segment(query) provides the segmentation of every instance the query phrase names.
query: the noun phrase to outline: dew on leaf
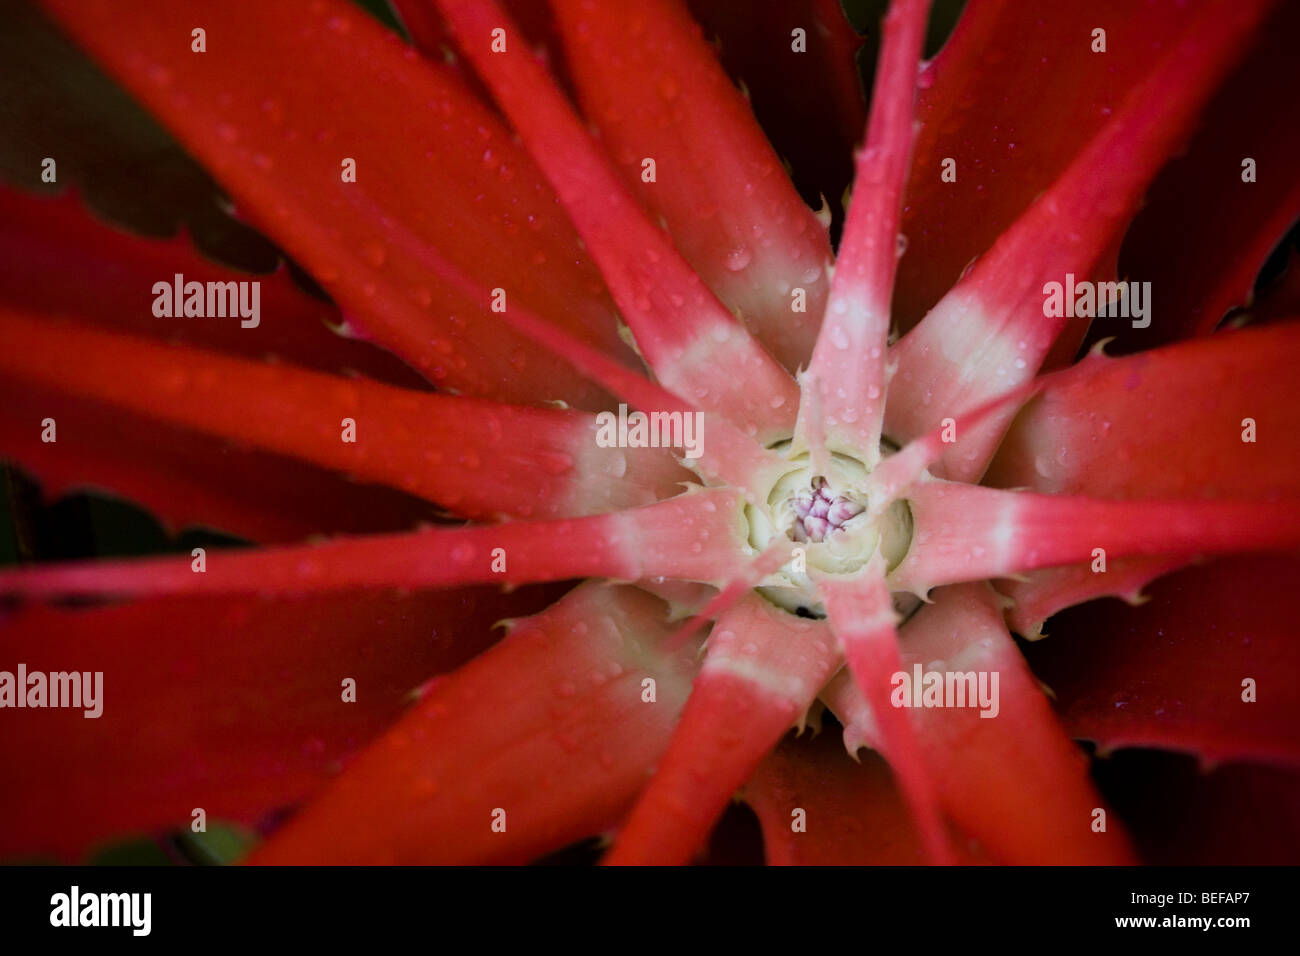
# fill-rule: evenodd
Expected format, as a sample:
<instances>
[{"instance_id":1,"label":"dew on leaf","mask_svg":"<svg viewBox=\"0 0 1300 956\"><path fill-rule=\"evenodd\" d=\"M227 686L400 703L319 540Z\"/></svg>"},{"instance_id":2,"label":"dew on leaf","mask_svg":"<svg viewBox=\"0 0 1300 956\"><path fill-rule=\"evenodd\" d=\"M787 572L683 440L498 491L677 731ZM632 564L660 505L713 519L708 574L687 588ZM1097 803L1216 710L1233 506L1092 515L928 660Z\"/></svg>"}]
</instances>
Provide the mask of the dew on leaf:
<instances>
[{"instance_id":1,"label":"dew on leaf","mask_svg":"<svg viewBox=\"0 0 1300 956\"><path fill-rule=\"evenodd\" d=\"M752 254L748 247L741 246L733 249L728 253L725 262L726 268L731 271L736 272L744 270L751 262Z\"/></svg>"}]
</instances>

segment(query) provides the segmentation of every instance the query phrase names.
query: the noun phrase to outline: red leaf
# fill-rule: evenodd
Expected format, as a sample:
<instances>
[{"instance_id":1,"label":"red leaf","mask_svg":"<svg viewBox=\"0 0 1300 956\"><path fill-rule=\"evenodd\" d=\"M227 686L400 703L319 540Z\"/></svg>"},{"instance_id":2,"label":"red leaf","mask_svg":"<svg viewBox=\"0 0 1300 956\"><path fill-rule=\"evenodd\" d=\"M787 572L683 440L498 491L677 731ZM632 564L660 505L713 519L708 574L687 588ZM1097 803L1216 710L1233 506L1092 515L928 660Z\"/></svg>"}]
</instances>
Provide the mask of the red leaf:
<instances>
[{"instance_id":1,"label":"red leaf","mask_svg":"<svg viewBox=\"0 0 1300 956\"><path fill-rule=\"evenodd\" d=\"M107 0L44 0L43 5L208 168L246 214L320 281L360 333L395 351L436 383L484 397L529 402L559 397L586 408L602 399L497 323L489 307L491 289L499 289L585 339L632 360L617 338L614 309L533 163L496 117L473 96L447 67L424 60L366 12L343 0L323 0L308 6L270 2L252 16L236 6L204 7L207 53L192 53L189 45L195 17L191 7L166 0L143 0L126 6ZM448 266L472 278L482 294L472 298L441 276ZM344 159L356 160L356 182L342 181Z\"/></svg>"},{"instance_id":2,"label":"red leaf","mask_svg":"<svg viewBox=\"0 0 1300 956\"><path fill-rule=\"evenodd\" d=\"M445 588L476 584L523 584L593 577L630 581L661 576L717 584L727 580L749 551L740 496L727 489L712 489L684 495L627 511L566 520L430 528L412 532L336 539L317 544L259 549L221 549L204 556L203 566L189 556L42 564L0 570L0 593L42 599L64 596L132 597L189 594L300 594L380 588Z\"/></svg>"},{"instance_id":3,"label":"red leaf","mask_svg":"<svg viewBox=\"0 0 1300 956\"><path fill-rule=\"evenodd\" d=\"M637 199L664 222L678 250L727 307L739 313L748 328L791 372L807 364L826 299L830 243L825 231L795 191L742 96L723 71L679 0L651 0L641 3L629 23L627 11L615 5L562 0L553 4L564 40L566 64L575 81L584 113L599 128L602 140ZM805 288L806 312L792 312L791 289ZM656 160L656 180L642 182L644 157Z\"/></svg>"},{"instance_id":4,"label":"red leaf","mask_svg":"<svg viewBox=\"0 0 1300 956\"><path fill-rule=\"evenodd\" d=\"M6 378L0 382L0 457L14 461L40 481L46 498L84 489L106 490L142 504L172 531L198 525L260 542L298 541L316 534L397 531L437 517L431 504L401 492L357 483L290 458L228 445L224 441L156 421L143 422L114 409ZM43 419L53 418L60 442L42 442Z\"/></svg>"},{"instance_id":5,"label":"red leaf","mask_svg":"<svg viewBox=\"0 0 1300 956\"><path fill-rule=\"evenodd\" d=\"M872 467L878 459L888 377L886 351L890 330L890 301L898 259L897 244L902 197L914 134L916 77L929 9L928 0L895 0L883 22L883 45L866 139L855 166L855 195L850 205L834 271L830 300L809 368L801 380L805 392L817 391L811 406L805 399L795 439L852 455ZM824 433L824 438L805 438L810 427Z\"/></svg>"},{"instance_id":6,"label":"red leaf","mask_svg":"<svg viewBox=\"0 0 1300 956\"><path fill-rule=\"evenodd\" d=\"M665 746L688 693L696 650L689 645L672 655L662 645L669 632L660 601L634 589L585 585L539 616L515 623L508 638L449 677L435 683L415 709L351 765L346 774L252 856L253 863L523 863L612 826L625 811ZM646 679L654 679L655 701L645 701Z\"/></svg>"},{"instance_id":7,"label":"red leaf","mask_svg":"<svg viewBox=\"0 0 1300 956\"><path fill-rule=\"evenodd\" d=\"M1209 763L1245 759L1300 765L1300 702L1291 683L1300 666L1300 647L1295 640L1294 607L1290 598L1300 567L1296 557L1249 556L1187 569L1152 584L1150 600L1135 608L1112 601L1095 602L1054 618L1051 638L1028 648L1031 665L1055 691L1066 727L1077 736L1096 741L1103 752L1122 747L1156 747L1193 753ZM1255 681L1257 700L1244 703L1243 680Z\"/></svg>"},{"instance_id":8,"label":"red leaf","mask_svg":"<svg viewBox=\"0 0 1300 956\"><path fill-rule=\"evenodd\" d=\"M802 717L839 663L839 653L825 624L793 617L751 591L732 608L720 615L708 640L705 660L668 748L623 826L605 862L611 865L684 865L697 852L733 795L782 735Z\"/></svg>"},{"instance_id":9,"label":"red leaf","mask_svg":"<svg viewBox=\"0 0 1300 956\"><path fill-rule=\"evenodd\" d=\"M1121 359L1091 357L1046 384L1042 395L1027 405L1007 435L985 479L999 487L1028 487L1042 492L1120 498L1175 496L1190 499L1208 497L1266 497L1300 492L1300 383L1293 371L1300 358L1300 323L1290 322L1163 348ZM1142 583L1177 564L1141 559L1110 564L1105 575L1063 569L1030 575L1027 582L1007 582L1003 587L1016 602L1011 621L1019 632L1036 635L1043 620L1060 609L1093 596L1133 593ZM1256 421L1256 442L1242 442L1244 419Z\"/></svg>"},{"instance_id":10,"label":"red leaf","mask_svg":"<svg viewBox=\"0 0 1300 956\"><path fill-rule=\"evenodd\" d=\"M1070 275L1090 276L1124 232L1144 192L1164 162L1183 145L1218 80L1239 60L1267 10L1263 1L1210 7L1193 19L1139 85L1133 88L1110 120L947 295L893 349L899 370L891 385L885 430L904 441L967 409L1035 376L1066 324L1065 308L1050 316L1044 300L1049 283L1068 284ZM996 422L980 433L981 455L945 462L943 476L968 482L980 478L1009 421Z\"/></svg>"},{"instance_id":11,"label":"red leaf","mask_svg":"<svg viewBox=\"0 0 1300 956\"><path fill-rule=\"evenodd\" d=\"M770 754L742 790L742 798L753 808L761 822L766 864L793 866L895 866L924 864L925 856L905 804L897 790L887 763L871 751L851 760L835 734L823 732L811 740L789 737ZM987 862L970 850L958 851L960 863ZM794 810L803 810L805 830L793 830Z\"/></svg>"},{"instance_id":12,"label":"red leaf","mask_svg":"<svg viewBox=\"0 0 1300 956\"><path fill-rule=\"evenodd\" d=\"M1009 577L1028 571L1065 564L1100 561L1096 573L1103 574L1106 560L1128 556L1183 557L1263 551L1287 551L1300 546L1300 496L1275 499L1152 499L1124 501L1007 491L938 480L918 484L907 497L915 525L910 551L890 575L890 588L924 596L930 587L960 582Z\"/></svg>"},{"instance_id":13,"label":"red leaf","mask_svg":"<svg viewBox=\"0 0 1300 956\"><path fill-rule=\"evenodd\" d=\"M1100 0L1086 4L1055 4L1049 13L1032 2L968 2L949 41L923 72L918 110L923 126L917 142L902 231L908 236L908 253L900 263L894 313L907 330L952 287L972 259L982 254L1055 179L1096 133L1188 22L1183 2L1172 0L1138 4L1125 0ZM946 157L956 160L957 182L943 182L941 164ZM1092 30L1106 30L1107 53L1092 53Z\"/></svg>"},{"instance_id":14,"label":"red leaf","mask_svg":"<svg viewBox=\"0 0 1300 956\"><path fill-rule=\"evenodd\" d=\"M856 59L862 43L846 19L840 0L765 0L759 17L751 0L689 0L690 10L719 48L718 54L729 73L742 82L761 124L779 154L792 165L794 180L807 200L815 204L821 195L836 210L852 175L852 149L860 142L866 122L865 99ZM803 30L804 51L796 50L794 29Z\"/></svg>"},{"instance_id":15,"label":"red leaf","mask_svg":"<svg viewBox=\"0 0 1300 956\"><path fill-rule=\"evenodd\" d=\"M789 437L798 391L793 379L730 314L636 202L620 178L611 160L601 152L550 76L519 43L508 43L514 27L494 0L436 0L453 26L461 49L490 88L525 144L541 165L600 268L637 343L638 350L663 384L706 410L719 412L737 426L750 428L762 444ZM745 374L717 376L719 364Z\"/></svg>"},{"instance_id":16,"label":"red leaf","mask_svg":"<svg viewBox=\"0 0 1300 956\"><path fill-rule=\"evenodd\" d=\"M996 717L983 717L984 707L958 706L912 708L921 758L936 783L945 813L963 832L976 839L993 861L1018 865L1130 863L1127 840L1112 814L1105 832L1094 832L1094 809L1106 807L1089 782L1086 759L1062 731L1046 699L1002 621L994 594L984 583L943 589L902 627L900 635L904 673L912 675L916 666L942 675L986 672L986 685L997 705ZM845 744L854 749L876 736L874 714L851 681L836 678L824 699L845 726ZM994 674L998 679L996 698L991 693Z\"/></svg>"},{"instance_id":17,"label":"red leaf","mask_svg":"<svg viewBox=\"0 0 1300 956\"><path fill-rule=\"evenodd\" d=\"M193 808L205 809L209 822L225 819L251 824L280 807L303 798L325 783L343 761L399 715L419 682L458 665L492 643L491 626L503 617L533 611L554 591L522 590L512 595L478 589L434 594L320 596L305 600L202 598L163 599L110 608L68 610L30 607L0 622L0 642L5 670L102 672L102 717L85 718L82 709L6 709L0 759L12 772L0 790L0 856L51 853L73 860L93 843L133 833L188 826ZM342 680L356 680L356 703L343 702Z\"/></svg>"},{"instance_id":18,"label":"red leaf","mask_svg":"<svg viewBox=\"0 0 1300 956\"><path fill-rule=\"evenodd\" d=\"M1205 110L1201 129L1182 156L1175 158L1154 183L1125 240L1121 261L1123 274L1147 280L1160 292L1160 304L1150 329L1138 330L1124 324L1097 332L1117 335L1116 351L1128 352L1212 331L1229 310L1249 303L1255 278L1268 255L1300 214L1300 181L1292 173L1293 159L1300 151L1300 98L1272 94L1292 86L1294 69L1292 39L1300 33L1300 5L1280 3L1276 14L1262 29L1258 43ZM1243 159L1256 161L1256 182L1243 182Z\"/></svg>"},{"instance_id":19,"label":"red leaf","mask_svg":"<svg viewBox=\"0 0 1300 956\"><path fill-rule=\"evenodd\" d=\"M0 186L0 256L11 266L0 273L0 305L31 314L70 314L108 328L201 346L253 358L273 355L309 368L332 372L353 370L379 380L408 387L425 388L424 380L389 354L339 334L331 328L343 322L336 309L296 287L284 267L268 275L245 274L202 258L185 235L168 240L139 237L94 219L76 192L55 198L33 196ZM240 318L158 318L153 311L155 281L171 282L178 272L191 282L258 281L261 322L255 327L242 328Z\"/></svg>"},{"instance_id":20,"label":"red leaf","mask_svg":"<svg viewBox=\"0 0 1300 956\"><path fill-rule=\"evenodd\" d=\"M843 646L849 670L860 697L873 716L878 748L889 762L917 826L929 862L952 863L955 858L946 831L932 768L925 762L914 722L891 699L892 678L902 670L897 619L883 575L883 562L875 558L855 581L830 578L818 583L818 594L824 601L834 631Z\"/></svg>"},{"instance_id":21,"label":"red leaf","mask_svg":"<svg viewBox=\"0 0 1300 956\"><path fill-rule=\"evenodd\" d=\"M554 409L534 409L396 388L364 379L345 379L277 363L265 363L100 331L53 319L38 319L0 309L0 367L18 383L116 409L134 433L162 422L291 457L424 497L464 515L481 518L579 515L644 504L676 492L678 483L691 477L664 450L600 448L592 416ZM72 455L89 436L63 422L59 442L48 445L36 464ZM49 412L27 398L22 403L32 430ZM352 421L352 441L344 440L346 422Z\"/></svg>"}]
</instances>

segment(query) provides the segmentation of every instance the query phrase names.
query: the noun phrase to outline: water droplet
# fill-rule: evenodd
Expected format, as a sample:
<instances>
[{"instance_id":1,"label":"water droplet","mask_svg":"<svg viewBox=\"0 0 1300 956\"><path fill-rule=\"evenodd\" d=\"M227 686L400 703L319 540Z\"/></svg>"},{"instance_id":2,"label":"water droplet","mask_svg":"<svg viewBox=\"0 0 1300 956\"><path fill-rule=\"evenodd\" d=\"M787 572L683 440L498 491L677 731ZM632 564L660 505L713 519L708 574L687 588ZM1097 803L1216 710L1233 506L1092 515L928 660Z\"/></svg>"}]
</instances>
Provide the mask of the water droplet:
<instances>
[{"instance_id":1,"label":"water droplet","mask_svg":"<svg viewBox=\"0 0 1300 956\"><path fill-rule=\"evenodd\" d=\"M750 250L746 247L742 246L733 249L729 252L726 258L725 263L727 269L734 272L739 272L746 268L749 264L752 258Z\"/></svg>"},{"instance_id":2,"label":"water droplet","mask_svg":"<svg viewBox=\"0 0 1300 956\"><path fill-rule=\"evenodd\" d=\"M279 102L273 98L266 98L259 105L259 109L268 117L273 124L278 125L283 121L283 110Z\"/></svg>"},{"instance_id":3,"label":"water droplet","mask_svg":"<svg viewBox=\"0 0 1300 956\"><path fill-rule=\"evenodd\" d=\"M541 452L538 456L539 463L544 471L554 475L561 475L571 470L574 463L572 457L562 452Z\"/></svg>"},{"instance_id":4,"label":"water droplet","mask_svg":"<svg viewBox=\"0 0 1300 956\"><path fill-rule=\"evenodd\" d=\"M627 463L626 456L621 452L614 452L612 457L603 468L604 473L613 477L618 478L622 477L626 474L627 468Z\"/></svg>"}]
</instances>

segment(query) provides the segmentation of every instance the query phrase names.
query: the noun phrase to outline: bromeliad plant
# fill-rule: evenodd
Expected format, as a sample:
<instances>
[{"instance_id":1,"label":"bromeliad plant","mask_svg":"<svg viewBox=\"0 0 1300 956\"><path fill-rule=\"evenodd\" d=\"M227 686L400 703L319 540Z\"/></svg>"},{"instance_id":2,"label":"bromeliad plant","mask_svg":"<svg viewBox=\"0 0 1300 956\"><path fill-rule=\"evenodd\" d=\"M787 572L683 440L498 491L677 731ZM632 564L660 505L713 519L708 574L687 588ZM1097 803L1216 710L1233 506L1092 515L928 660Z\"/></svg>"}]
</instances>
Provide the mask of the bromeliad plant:
<instances>
[{"instance_id":1,"label":"bromeliad plant","mask_svg":"<svg viewBox=\"0 0 1300 956\"><path fill-rule=\"evenodd\" d=\"M553 0L544 30L528 39L493 0L398 0L415 48L342 0L204 6L165 0L42 0L44 9L206 165L244 215L311 272L338 305L333 334L282 272L263 280L261 326L151 314L146 294L158 280L240 281L176 243L132 239L87 219L75 201L3 196L18 233L0 315L6 453L55 488L90 479L138 499L172 522L204 521L261 543L188 556L25 567L0 572L0 592L18 599L0 639L28 668L104 670L104 717L6 711L5 760L22 778L0 795L4 852L78 852L109 835L186 824L194 813L250 822L301 803L251 857L263 862L524 862L596 834L613 834L607 862L690 862L737 793L757 812L771 862L1129 862L1135 853L1007 628L1036 638L1046 617L1091 598L1125 595L1200 558L1278 552L1257 566L1242 556L1197 570L1188 626L1217 627L1248 596L1267 666L1287 667L1279 592L1300 543L1300 328L1285 321L1211 335L1300 208L1300 189L1284 178L1289 133L1244 130L1242 90L1281 74L1270 3L1082 6L972 2L940 56L920 63L929 3L896 0L885 19L870 113L834 264L826 225L803 203L749 108L678 0ZM1068 730L1102 746L1158 745L1220 759L1296 760L1297 720L1276 702L1283 675L1199 669L1174 647L1148 676L1186 678L1155 701L1070 702ZM1155 323L1145 332L1100 328L1151 350L1117 359L1095 349L1071 366L1089 326L1044 309L1045 283L1115 277L1116 254L1133 224L1125 261L1153 284ZM782 41L767 69L850 76L851 38L835 4L806 0L752 31ZM619 405L702 420L700 457L598 444L595 413ZM911 706L895 674L996 674L996 707ZM845 744L790 736L830 711ZM1206 228L1192 235L1176 214L1194 189ZM407 531L418 498L442 509L433 525ZM438 388L432 392L363 341L384 347ZM698 4L724 35L731 5ZM112 600L86 608L41 606L65 597Z\"/></svg>"}]
</instances>

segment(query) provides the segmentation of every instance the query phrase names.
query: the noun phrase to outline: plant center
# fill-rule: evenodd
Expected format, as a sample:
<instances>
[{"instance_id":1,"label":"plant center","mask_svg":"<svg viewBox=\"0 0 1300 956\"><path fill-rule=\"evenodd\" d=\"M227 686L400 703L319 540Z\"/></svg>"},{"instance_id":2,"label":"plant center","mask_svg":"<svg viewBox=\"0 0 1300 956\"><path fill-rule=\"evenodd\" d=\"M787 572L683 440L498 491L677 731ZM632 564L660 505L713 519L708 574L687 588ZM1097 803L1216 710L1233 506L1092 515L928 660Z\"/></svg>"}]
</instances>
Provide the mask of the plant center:
<instances>
[{"instance_id":1,"label":"plant center","mask_svg":"<svg viewBox=\"0 0 1300 956\"><path fill-rule=\"evenodd\" d=\"M894 501L878 515L870 513L865 488L868 471L862 461L835 453L824 474L814 471L806 453L791 457L791 470L779 479L769 493L765 508L747 507L751 546L760 551L781 535L800 545L789 563L764 579L757 589L768 600L793 613L817 617L825 613L816 595L816 577L832 575L850 575L861 569L879 551L889 570L900 562L910 546L912 529L911 512L905 500Z\"/></svg>"},{"instance_id":2,"label":"plant center","mask_svg":"<svg viewBox=\"0 0 1300 956\"><path fill-rule=\"evenodd\" d=\"M846 523L863 512L863 506L846 495L838 494L832 490L826 478L818 476L813 479L811 487L797 493L794 500L795 519L789 533L794 541L823 542L830 533L844 530Z\"/></svg>"}]
</instances>

